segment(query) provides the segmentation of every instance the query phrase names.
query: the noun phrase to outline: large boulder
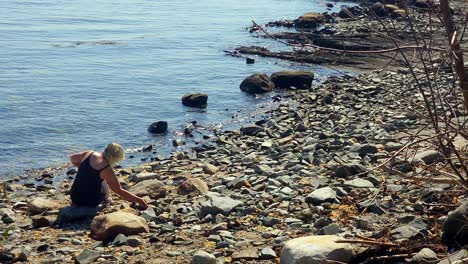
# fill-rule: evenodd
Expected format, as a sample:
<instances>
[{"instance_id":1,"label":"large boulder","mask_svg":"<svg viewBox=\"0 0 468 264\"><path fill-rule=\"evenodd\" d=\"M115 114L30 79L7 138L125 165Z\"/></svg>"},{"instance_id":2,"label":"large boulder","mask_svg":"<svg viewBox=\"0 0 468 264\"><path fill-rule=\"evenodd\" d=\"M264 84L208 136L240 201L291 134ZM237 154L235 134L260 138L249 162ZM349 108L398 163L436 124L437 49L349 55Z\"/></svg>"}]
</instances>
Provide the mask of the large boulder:
<instances>
[{"instance_id":1,"label":"large boulder","mask_svg":"<svg viewBox=\"0 0 468 264\"><path fill-rule=\"evenodd\" d=\"M315 75L311 72L305 71L281 71L273 74L270 77L276 88L284 89L288 89L292 87L299 89L310 89Z\"/></svg>"},{"instance_id":2,"label":"large boulder","mask_svg":"<svg viewBox=\"0 0 468 264\"><path fill-rule=\"evenodd\" d=\"M319 24L324 22L325 18L322 14L313 12L308 12L310 13L306 13L298 18L299 19L294 20L295 26L299 28L314 28L318 27Z\"/></svg>"},{"instance_id":3,"label":"large boulder","mask_svg":"<svg viewBox=\"0 0 468 264\"><path fill-rule=\"evenodd\" d=\"M165 121L158 121L153 123L148 127L148 131L149 133L158 134L162 134L167 132L168 127L168 123Z\"/></svg>"},{"instance_id":4,"label":"large boulder","mask_svg":"<svg viewBox=\"0 0 468 264\"><path fill-rule=\"evenodd\" d=\"M29 201L28 205L29 213L32 215L36 214L40 214L47 211L56 210L60 208L61 206L59 202L54 200L44 198L40 197L37 197L30 201Z\"/></svg>"},{"instance_id":5,"label":"large boulder","mask_svg":"<svg viewBox=\"0 0 468 264\"><path fill-rule=\"evenodd\" d=\"M131 192L141 197L145 196L149 196L151 199L155 199L164 198L166 195L166 190L164 184L160 181L156 179L151 179L153 180L145 180L140 182L136 184L130 188L130 192Z\"/></svg>"},{"instance_id":6,"label":"large boulder","mask_svg":"<svg viewBox=\"0 0 468 264\"><path fill-rule=\"evenodd\" d=\"M274 84L266 74L253 74L245 79L241 82L240 87L241 91L245 92L249 94L260 94L269 92L273 90L274 86Z\"/></svg>"},{"instance_id":7,"label":"large boulder","mask_svg":"<svg viewBox=\"0 0 468 264\"><path fill-rule=\"evenodd\" d=\"M118 234L122 234L127 236L134 235L141 233L149 232L149 227L145 219L141 217L137 216L133 214L121 211L117 211L112 213L98 216L94 218L91 224L91 237L96 240L105 241L109 241L115 238Z\"/></svg>"},{"instance_id":8,"label":"large boulder","mask_svg":"<svg viewBox=\"0 0 468 264\"><path fill-rule=\"evenodd\" d=\"M205 93L188 93L190 94L185 94L182 98L182 103L184 106L191 107L203 108L207 106L208 95Z\"/></svg>"},{"instance_id":9,"label":"large boulder","mask_svg":"<svg viewBox=\"0 0 468 264\"><path fill-rule=\"evenodd\" d=\"M355 256L355 252L358 248L355 246L348 243L336 243L336 241L343 238L333 235L324 235L322 236L314 236L302 237L290 240L286 242L281 253L280 260L280 264L320 264L334 261L342 263L347 263Z\"/></svg>"},{"instance_id":10,"label":"large boulder","mask_svg":"<svg viewBox=\"0 0 468 264\"><path fill-rule=\"evenodd\" d=\"M447 218L444 222L442 228L442 240L445 244L450 245L454 245L463 246L468 244L468 200L467 200L451 213L449 214Z\"/></svg>"}]
</instances>

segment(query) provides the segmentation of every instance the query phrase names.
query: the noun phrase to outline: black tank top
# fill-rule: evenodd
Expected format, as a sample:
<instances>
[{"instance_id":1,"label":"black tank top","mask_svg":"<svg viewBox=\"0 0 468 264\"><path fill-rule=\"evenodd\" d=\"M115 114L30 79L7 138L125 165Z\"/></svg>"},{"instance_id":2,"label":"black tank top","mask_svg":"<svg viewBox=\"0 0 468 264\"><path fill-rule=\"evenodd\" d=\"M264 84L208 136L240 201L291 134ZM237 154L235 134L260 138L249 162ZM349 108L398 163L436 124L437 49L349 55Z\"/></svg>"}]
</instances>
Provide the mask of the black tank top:
<instances>
[{"instance_id":1,"label":"black tank top","mask_svg":"<svg viewBox=\"0 0 468 264\"><path fill-rule=\"evenodd\" d=\"M90 163L90 158L91 154L80 164L79 168L71 189L71 199L73 203L78 206L96 206L100 204L104 199L104 195L102 192L102 180L100 177L100 172L110 166L108 165L103 168L99 170L93 169Z\"/></svg>"}]
</instances>

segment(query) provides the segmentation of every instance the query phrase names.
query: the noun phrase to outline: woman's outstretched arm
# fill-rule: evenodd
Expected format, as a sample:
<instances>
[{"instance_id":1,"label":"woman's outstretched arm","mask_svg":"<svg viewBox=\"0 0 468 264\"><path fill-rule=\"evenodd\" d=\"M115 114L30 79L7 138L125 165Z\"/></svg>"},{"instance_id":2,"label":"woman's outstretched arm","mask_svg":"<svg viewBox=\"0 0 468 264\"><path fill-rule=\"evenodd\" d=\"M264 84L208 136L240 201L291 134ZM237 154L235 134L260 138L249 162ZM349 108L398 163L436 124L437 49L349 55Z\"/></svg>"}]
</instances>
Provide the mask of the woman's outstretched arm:
<instances>
[{"instance_id":1,"label":"woman's outstretched arm","mask_svg":"<svg viewBox=\"0 0 468 264\"><path fill-rule=\"evenodd\" d=\"M138 196L134 195L134 194L123 189L122 188L112 168L108 167L101 172L101 178L106 181L110 189L117 194L123 198L128 201L133 202L139 203L142 207L146 208L149 206L148 205L145 200Z\"/></svg>"}]
</instances>

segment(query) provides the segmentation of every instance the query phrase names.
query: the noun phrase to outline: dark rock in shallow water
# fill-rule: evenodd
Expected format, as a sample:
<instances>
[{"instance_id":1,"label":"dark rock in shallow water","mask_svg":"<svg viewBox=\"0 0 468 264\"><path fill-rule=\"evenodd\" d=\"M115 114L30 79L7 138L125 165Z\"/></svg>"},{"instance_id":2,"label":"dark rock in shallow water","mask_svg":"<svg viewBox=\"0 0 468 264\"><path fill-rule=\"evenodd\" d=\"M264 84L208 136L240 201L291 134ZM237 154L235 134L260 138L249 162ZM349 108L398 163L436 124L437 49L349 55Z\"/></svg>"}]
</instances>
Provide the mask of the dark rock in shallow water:
<instances>
[{"instance_id":1,"label":"dark rock in shallow water","mask_svg":"<svg viewBox=\"0 0 468 264\"><path fill-rule=\"evenodd\" d=\"M468 244L468 201L466 201L450 214L449 214L442 227L442 240L445 244L463 246Z\"/></svg>"},{"instance_id":2,"label":"dark rock in shallow water","mask_svg":"<svg viewBox=\"0 0 468 264\"><path fill-rule=\"evenodd\" d=\"M255 60L251 58L246 58L246 64L254 64L255 62Z\"/></svg>"},{"instance_id":3,"label":"dark rock in shallow water","mask_svg":"<svg viewBox=\"0 0 468 264\"><path fill-rule=\"evenodd\" d=\"M148 127L148 131L149 133L160 134L166 133L168 128L168 123L165 121L158 121L153 123Z\"/></svg>"},{"instance_id":4,"label":"dark rock in shallow water","mask_svg":"<svg viewBox=\"0 0 468 264\"><path fill-rule=\"evenodd\" d=\"M240 90L249 94L257 94L266 93L272 91L274 87L274 84L266 74L254 74L244 79L240 85Z\"/></svg>"},{"instance_id":5,"label":"dark rock in shallow water","mask_svg":"<svg viewBox=\"0 0 468 264\"><path fill-rule=\"evenodd\" d=\"M182 98L182 103L183 105L188 107L205 108L207 105L208 95L205 93L191 93L184 95Z\"/></svg>"},{"instance_id":6,"label":"dark rock in shallow water","mask_svg":"<svg viewBox=\"0 0 468 264\"><path fill-rule=\"evenodd\" d=\"M270 77L276 88L284 89L288 89L292 87L299 89L310 89L315 75L311 72L305 71L280 71L282 72L277 72L271 75Z\"/></svg>"}]
</instances>

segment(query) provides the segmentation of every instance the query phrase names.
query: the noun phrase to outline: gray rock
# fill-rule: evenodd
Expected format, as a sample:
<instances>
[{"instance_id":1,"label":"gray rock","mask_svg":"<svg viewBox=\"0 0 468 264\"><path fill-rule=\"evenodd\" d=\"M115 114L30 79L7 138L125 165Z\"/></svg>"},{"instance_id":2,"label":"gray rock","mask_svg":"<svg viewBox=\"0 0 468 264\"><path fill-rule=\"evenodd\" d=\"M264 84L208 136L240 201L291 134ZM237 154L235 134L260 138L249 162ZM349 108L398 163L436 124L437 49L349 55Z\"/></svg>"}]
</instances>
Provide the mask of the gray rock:
<instances>
[{"instance_id":1,"label":"gray rock","mask_svg":"<svg viewBox=\"0 0 468 264\"><path fill-rule=\"evenodd\" d=\"M240 85L240 90L249 94L257 94L266 93L272 91L275 85L274 84L266 74L254 74L244 79Z\"/></svg>"},{"instance_id":2,"label":"gray rock","mask_svg":"<svg viewBox=\"0 0 468 264\"><path fill-rule=\"evenodd\" d=\"M148 207L146 210L142 211L140 216L145 219L145 220L149 222L154 221L158 218L155 211L153 207Z\"/></svg>"},{"instance_id":3,"label":"gray rock","mask_svg":"<svg viewBox=\"0 0 468 264\"><path fill-rule=\"evenodd\" d=\"M344 182L344 185L356 188L373 188L375 187L372 182L368 181L369 180L362 179L356 178L358 179L355 179L347 181Z\"/></svg>"},{"instance_id":4,"label":"gray rock","mask_svg":"<svg viewBox=\"0 0 468 264\"><path fill-rule=\"evenodd\" d=\"M191 264L217 264L217 261L215 256L204 251L200 250L193 255L191 262Z\"/></svg>"},{"instance_id":5,"label":"gray rock","mask_svg":"<svg viewBox=\"0 0 468 264\"><path fill-rule=\"evenodd\" d=\"M65 223L73 221L81 220L89 218L93 218L97 214L98 210L96 207L76 206L69 206L60 209L57 218L57 222L60 223Z\"/></svg>"},{"instance_id":6,"label":"gray rock","mask_svg":"<svg viewBox=\"0 0 468 264\"><path fill-rule=\"evenodd\" d=\"M387 142L384 146L385 150L389 152L390 152L396 151L400 149L405 145L396 142Z\"/></svg>"},{"instance_id":7,"label":"gray rock","mask_svg":"<svg viewBox=\"0 0 468 264\"><path fill-rule=\"evenodd\" d=\"M200 217L203 218L210 213L213 217L218 214L228 215L234 208L242 204L244 202L237 200L211 192L209 192L208 195L209 199L201 204L200 213Z\"/></svg>"},{"instance_id":8,"label":"gray rock","mask_svg":"<svg viewBox=\"0 0 468 264\"><path fill-rule=\"evenodd\" d=\"M346 243L336 243L335 241L342 239L337 236L329 235L331 236L314 236L302 237L290 240L286 242L281 253L280 264L321 264L328 261L337 261L345 263L348 263L354 255L357 246Z\"/></svg>"},{"instance_id":9,"label":"gray rock","mask_svg":"<svg viewBox=\"0 0 468 264\"><path fill-rule=\"evenodd\" d=\"M276 253L273 249L269 247L266 247L262 249L260 254L260 258L265 260L272 259L276 258L277 257Z\"/></svg>"},{"instance_id":10,"label":"gray rock","mask_svg":"<svg viewBox=\"0 0 468 264\"><path fill-rule=\"evenodd\" d=\"M369 199L358 203L358 208L361 212L365 211L370 212L381 215L387 213L385 209L382 206L379 200Z\"/></svg>"},{"instance_id":11,"label":"gray rock","mask_svg":"<svg viewBox=\"0 0 468 264\"><path fill-rule=\"evenodd\" d=\"M336 193L332 188L328 187L325 187L318 189L309 194L306 198L306 203L311 203L315 205L319 205L322 203L326 202L335 203L339 203L339 200Z\"/></svg>"},{"instance_id":12,"label":"gray rock","mask_svg":"<svg viewBox=\"0 0 468 264\"><path fill-rule=\"evenodd\" d=\"M262 219L262 222L264 226L271 227L277 224L281 223L281 220L277 218L271 217L266 217Z\"/></svg>"},{"instance_id":13,"label":"gray rock","mask_svg":"<svg viewBox=\"0 0 468 264\"><path fill-rule=\"evenodd\" d=\"M112 242L112 245L117 246L119 246L126 245L128 238L123 234L118 234L114 239Z\"/></svg>"},{"instance_id":14,"label":"gray rock","mask_svg":"<svg viewBox=\"0 0 468 264\"><path fill-rule=\"evenodd\" d=\"M138 173L138 174L132 177L131 178L130 180L136 183L147 180L156 179L160 180L160 178L159 174L154 173L142 172L143 173Z\"/></svg>"},{"instance_id":15,"label":"gray rock","mask_svg":"<svg viewBox=\"0 0 468 264\"><path fill-rule=\"evenodd\" d=\"M256 173L261 175L265 175L268 176L273 174L274 172L274 171L270 166L266 165L255 165L253 168Z\"/></svg>"},{"instance_id":16,"label":"gray rock","mask_svg":"<svg viewBox=\"0 0 468 264\"><path fill-rule=\"evenodd\" d=\"M467 222L468 216L468 201L464 201L459 207L449 214L447 218L444 222L442 228L442 236L441 238L444 243L448 245L454 245L463 246L468 244L468 226Z\"/></svg>"},{"instance_id":17,"label":"gray rock","mask_svg":"<svg viewBox=\"0 0 468 264\"><path fill-rule=\"evenodd\" d=\"M421 250L414 256L408 261L408 263L415 264L431 264L438 263L439 260L436 253L430 249L428 248L424 248Z\"/></svg>"},{"instance_id":18,"label":"gray rock","mask_svg":"<svg viewBox=\"0 0 468 264\"><path fill-rule=\"evenodd\" d=\"M322 233L324 235L333 235L337 234L341 232L340 228L337 224L333 223L333 224L328 225L322 228L321 234Z\"/></svg>"},{"instance_id":19,"label":"gray rock","mask_svg":"<svg viewBox=\"0 0 468 264\"><path fill-rule=\"evenodd\" d=\"M102 255L99 252L87 249L83 250L78 256L75 257L75 263L78 264L87 264L91 263L99 258Z\"/></svg>"},{"instance_id":20,"label":"gray rock","mask_svg":"<svg viewBox=\"0 0 468 264\"><path fill-rule=\"evenodd\" d=\"M444 156L439 152L434 150L429 150L427 151L426 151L416 154L413 159L413 162L422 160L425 164L429 164L428 165L433 163L442 161L444 160Z\"/></svg>"},{"instance_id":21,"label":"gray rock","mask_svg":"<svg viewBox=\"0 0 468 264\"><path fill-rule=\"evenodd\" d=\"M210 174L210 175L214 174L219 171L219 168L211 164L206 163L205 165L204 163L203 170L205 174Z\"/></svg>"},{"instance_id":22,"label":"gray rock","mask_svg":"<svg viewBox=\"0 0 468 264\"><path fill-rule=\"evenodd\" d=\"M464 249L462 249L452 254L438 263L439 264L453 264L455 263L459 264L463 264L466 262L456 262L468 258L468 250Z\"/></svg>"},{"instance_id":23,"label":"gray rock","mask_svg":"<svg viewBox=\"0 0 468 264\"><path fill-rule=\"evenodd\" d=\"M398 240L410 239L417 238L421 238L423 237L428 233L424 230L420 229L410 225L405 225L397 228L393 229L390 233L393 239Z\"/></svg>"}]
</instances>

